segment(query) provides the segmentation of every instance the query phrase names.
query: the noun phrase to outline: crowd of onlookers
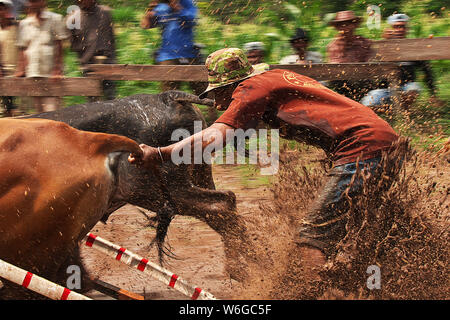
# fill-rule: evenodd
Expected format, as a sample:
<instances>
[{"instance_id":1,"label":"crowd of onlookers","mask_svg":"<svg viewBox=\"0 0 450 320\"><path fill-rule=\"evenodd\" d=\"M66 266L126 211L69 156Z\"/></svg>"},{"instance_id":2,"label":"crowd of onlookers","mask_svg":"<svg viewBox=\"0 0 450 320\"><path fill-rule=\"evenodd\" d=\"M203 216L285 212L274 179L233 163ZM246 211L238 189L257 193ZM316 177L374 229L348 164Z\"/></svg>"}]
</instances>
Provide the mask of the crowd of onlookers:
<instances>
[{"instance_id":1,"label":"crowd of onlookers","mask_svg":"<svg viewBox=\"0 0 450 320\"><path fill-rule=\"evenodd\" d=\"M74 4L81 8L66 17L48 10L46 0L0 0L0 77L8 76L38 78L58 78L63 76L63 41L70 40L71 48L77 55L84 75L89 71L89 65L94 63L111 64L117 63L115 41L111 11L108 7L100 5L97 0L74 0ZM194 42L194 29L198 15L198 10L193 0L157 0L150 3L141 21L141 28L161 28L161 45L153 56L156 63L162 65L180 65L203 64L205 58L201 53L202 45ZM354 33L362 20L351 11L340 11L330 23L337 31L337 36L327 47L327 61L320 53L308 50L311 40L307 30L298 27L290 40L293 54L282 58L278 64L343 63L366 62L372 57L371 41ZM392 94L388 86L368 80L351 82L335 81L325 83L332 89L369 106L388 104ZM403 83L401 89L404 93L412 97L416 96L421 89L416 81L416 70L419 68L425 71L426 81L434 97L436 91L430 66L425 62L404 62L401 67ZM391 27L383 33L386 39L400 39L406 37L409 17L404 14L394 14L387 19ZM250 62L255 68L268 69L269 65L264 61L265 45L260 42L245 43L244 48ZM56 97L33 97L33 107L37 112L57 110L61 105L61 99ZM116 89L113 81L102 81L105 99L115 99ZM13 97L2 97L6 116L12 116L17 108ZM172 82L161 82L161 90L179 89L179 83ZM204 90L205 83L191 83L191 89L198 94Z\"/></svg>"},{"instance_id":2,"label":"crowd of onlookers","mask_svg":"<svg viewBox=\"0 0 450 320\"><path fill-rule=\"evenodd\" d=\"M278 64L303 64L326 63L349 63L368 62L373 56L371 41L355 33L362 19L358 17L351 11L342 11L336 13L335 17L329 24L337 30L337 35L327 47L327 62L319 52L309 51L308 47L311 42L307 31L301 28L297 28L295 34L291 37L290 41L294 54L282 58ZM391 104L393 93L389 88L388 80L381 81L374 81L370 79L356 81L329 81L324 84L337 92L358 101L367 106L374 107ZM416 79L416 70L423 70L425 77L425 81L433 97L436 97L436 87L434 82L431 68L428 62L422 61L407 62L400 63L402 101L406 104L412 103L422 89ZM389 29L384 30L383 39L404 39L407 35L409 17L404 14L393 14L388 19ZM264 44L260 42L253 42L245 44L244 48L251 63L259 64L259 68L264 62Z\"/></svg>"}]
</instances>

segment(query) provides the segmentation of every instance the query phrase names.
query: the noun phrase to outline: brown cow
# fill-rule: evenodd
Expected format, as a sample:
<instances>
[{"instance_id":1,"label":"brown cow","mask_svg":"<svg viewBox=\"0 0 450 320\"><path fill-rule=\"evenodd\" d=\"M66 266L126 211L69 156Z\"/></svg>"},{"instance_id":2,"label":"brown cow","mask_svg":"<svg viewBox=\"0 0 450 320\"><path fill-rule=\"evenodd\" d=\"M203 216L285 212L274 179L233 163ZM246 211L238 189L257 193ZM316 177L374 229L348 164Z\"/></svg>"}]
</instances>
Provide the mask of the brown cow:
<instances>
[{"instance_id":1,"label":"brown cow","mask_svg":"<svg viewBox=\"0 0 450 320\"><path fill-rule=\"evenodd\" d=\"M108 206L115 187L115 158L122 152L142 152L137 143L130 139L116 135L79 131L62 122L37 119L24 120L14 119L0 119L0 258L10 263L48 279L66 285L58 280L58 274L63 266L67 266L67 260L77 248L78 243L101 218ZM0 298L23 298L23 292L4 280L5 286L0 292Z\"/></svg>"}]
</instances>

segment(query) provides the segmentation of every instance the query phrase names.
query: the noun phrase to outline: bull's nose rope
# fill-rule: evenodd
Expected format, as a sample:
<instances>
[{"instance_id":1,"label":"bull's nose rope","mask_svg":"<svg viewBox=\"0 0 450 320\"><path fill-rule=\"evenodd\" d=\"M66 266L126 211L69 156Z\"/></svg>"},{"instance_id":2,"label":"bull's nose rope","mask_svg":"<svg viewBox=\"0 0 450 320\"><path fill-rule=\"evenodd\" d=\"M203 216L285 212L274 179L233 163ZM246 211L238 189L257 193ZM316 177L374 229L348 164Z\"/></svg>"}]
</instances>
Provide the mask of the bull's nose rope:
<instances>
[{"instance_id":1,"label":"bull's nose rope","mask_svg":"<svg viewBox=\"0 0 450 320\"><path fill-rule=\"evenodd\" d=\"M177 275L163 268L120 246L114 244L93 234L90 234L85 237L83 241L86 246L94 248L120 261L149 275L155 279L171 287L194 300L217 300L213 295L199 288L188 283Z\"/></svg>"}]
</instances>

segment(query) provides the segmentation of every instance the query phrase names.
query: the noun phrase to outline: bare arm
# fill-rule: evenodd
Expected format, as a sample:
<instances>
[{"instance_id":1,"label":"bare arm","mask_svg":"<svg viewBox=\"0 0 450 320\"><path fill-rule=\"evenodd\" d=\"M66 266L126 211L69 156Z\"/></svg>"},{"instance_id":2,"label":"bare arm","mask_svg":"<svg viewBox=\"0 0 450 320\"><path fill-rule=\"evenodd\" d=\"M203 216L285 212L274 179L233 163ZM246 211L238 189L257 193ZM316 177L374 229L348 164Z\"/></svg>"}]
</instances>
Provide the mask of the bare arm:
<instances>
[{"instance_id":1,"label":"bare arm","mask_svg":"<svg viewBox=\"0 0 450 320\"><path fill-rule=\"evenodd\" d=\"M230 126L222 123L216 123L202 131L195 134L190 137L169 146L161 148L161 151L164 161L167 161L171 159L171 155L174 150L181 150L185 148L189 145L190 146L189 150L195 150L195 147L199 147L200 144L202 152L207 146L211 146L214 150L222 149L226 141L226 131L234 128ZM194 156L194 152L191 152L191 159L193 160Z\"/></svg>"},{"instance_id":2,"label":"bare arm","mask_svg":"<svg viewBox=\"0 0 450 320\"><path fill-rule=\"evenodd\" d=\"M182 150L192 150L191 155L190 153L191 160L194 160L195 149L201 147L202 154L206 147L210 146L210 148L216 151L222 149L226 143L226 131L234 128L222 123L215 123L209 127L183 140L166 147L160 148L161 156L160 156L157 148L150 147L145 145L140 145L144 153L143 157L141 159L135 155L130 155L129 159L130 163L135 163L150 168L162 163L161 155L164 161L170 161L172 157L172 152Z\"/></svg>"}]
</instances>

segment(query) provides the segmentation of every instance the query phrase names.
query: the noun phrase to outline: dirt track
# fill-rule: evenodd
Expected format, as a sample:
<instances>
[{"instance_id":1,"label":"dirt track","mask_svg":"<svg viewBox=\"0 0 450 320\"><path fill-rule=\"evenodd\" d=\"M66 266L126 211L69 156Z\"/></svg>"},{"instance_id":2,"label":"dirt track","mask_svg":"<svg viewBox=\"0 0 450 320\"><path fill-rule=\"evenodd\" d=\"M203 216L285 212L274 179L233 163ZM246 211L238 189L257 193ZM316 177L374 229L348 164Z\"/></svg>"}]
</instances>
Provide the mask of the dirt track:
<instances>
[{"instance_id":1,"label":"dirt track","mask_svg":"<svg viewBox=\"0 0 450 320\"><path fill-rule=\"evenodd\" d=\"M224 269L225 265L225 258L223 244L219 235L202 222L190 217L178 216L173 220L168 232L168 242L179 260L169 259L164 267L190 283L211 293L220 299L231 299L234 290L239 287L239 283L229 278ZM91 248L82 247L81 254L89 271L103 281L144 296L147 299L190 299L176 291L142 273L127 266ZM108 224L98 223L91 232L146 258L153 262L157 261L156 249L149 249L149 245L154 235L154 230L146 227L147 223L146 218L133 206L128 205L111 214ZM214 166L214 178L217 189L231 190L236 194L237 200L238 213L245 216L252 213L252 208L257 208L259 203L269 199L270 191L261 186L253 187L244 185L239 173L235 167L227 166ZM96 291L91 291L87 295L96 299L108 299L103 295Z\"/></svg>"},{"instance_id":2,"label":"dirt track","mask_svg":"<svg viewBox=\"0 0 450 320\"><path fill-rule=\"evenodd\" d=\"M214 177L218 189L232 190L236 194L238 214L245 218L251 241L245 248L252 248L256 261L249 260L247 282L244 286L230 278L225 270L224 246L219 236L202 222L189 217L176 217L169 229L168 240L179 260L170 260L166 268L194 285L208 291L220 299L306 299L316 286L309 287L303 286L302 270L293 268L299 260L294 257L297 251L292 245L296 235L295 223L317 191L316 183L323 177L323 173L316 173L306 177L287 170L283 171L288 183L280 185L272 191L258 183L253 177L243 177L240 168L228 166L215 166ZM387 208L372 208L381 217L381 221L388 221L392 215L399 221L395 224L403 226L403 233L398 235L400 240L385 248L385 255L375 260L383 265L383 290L378 293L385 299L423 299L448 298L448 242L443 233L448 227L448 161L430 163L430 157L423 157L416 166L418 170L413 179L405 178L390 190ZM82 248L82 254L92 274L109 283L142 295L147 299L189 299L167 286L92 249ZM93 229L94 233L155 262L157 258L155 249L149 250L148 245L154 235L154 230L145 227L147 220L135 207L127 206L111 215L108 225L99 224ZM355 288L365 288L365 277L362 282L358 275L352 283L345 268L341 270L336 262L336 272L327 272L327 290L321 298L336 299L373 298L367 290L360 294ZM334 290L341 282L352 287L349 294ZM373 264L372 260L361 264L361 270L357 269L352 273L365 276L367 265ZM423 232L423 224L413 223L424 219L430 222L427 233ZM404 242L409 246L404 248L403 260L398 258L398 249ZM386 240L364 236L363 241L372 240L378 245ZM106 298L95 292L90 293L93 298ZM353 257L364 258L363 254L356 252ZM294 159L302 159L304 155L294 155ZM259 204L267 204L269 208L260 208ZM305 292L300 295L300 287ZM370 253L375 250L362 251ZM291 288L289 292L284 288Z\"/></svg>"}]
</instances>

